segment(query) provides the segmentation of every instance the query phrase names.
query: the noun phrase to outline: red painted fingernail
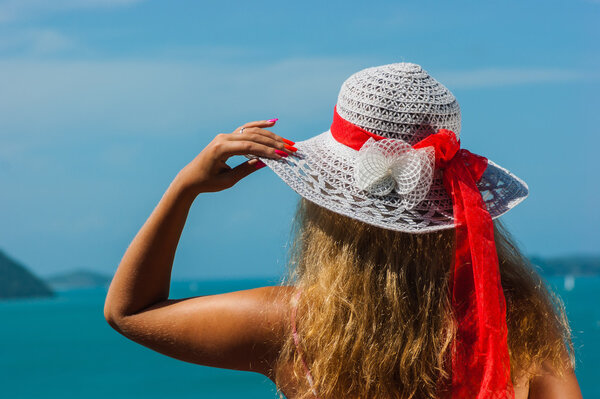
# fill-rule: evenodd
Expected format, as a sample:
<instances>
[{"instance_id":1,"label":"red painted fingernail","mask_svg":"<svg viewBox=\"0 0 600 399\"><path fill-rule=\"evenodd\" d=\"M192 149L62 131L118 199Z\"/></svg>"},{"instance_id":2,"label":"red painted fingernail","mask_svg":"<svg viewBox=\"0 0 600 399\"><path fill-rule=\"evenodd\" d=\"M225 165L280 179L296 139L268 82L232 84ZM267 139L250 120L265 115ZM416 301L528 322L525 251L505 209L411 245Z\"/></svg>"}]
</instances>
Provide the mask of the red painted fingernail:
<instances>
[{"instance_id":1,"label":"red painted fingernail","mask_svg":"<svg viewBox=\"0 0 600 399\"><path fill-rule=\"evenodd\" d=\"M279 119L277 118L273 118L275 119L270 119L266 121L269 122L273 123L277 121Z\"/></svg>"},{"instance_id":2,"label":"red painted fingernail","mask_svg":"<svg viewBox=\"0 0 600 399\"><path fill-rule=\"evenodd\" d=\"M278 151L276 148L275 153L281 156L282 157L286 157L289 155L283 151L279 150Z\"/></svg>"},{"instance_id":3,"label":"red painted fingernail","mask_svg":"<svg viewBox=\"0 0 600 399\"><path fill-rule=\"evenodd\" d=\"M289 150L293 152L296 152L297 150L298 149L290 145L285 144L284 147Z\"/></svg>"},{"instance_id":4,"label":"red painted fingernail","mask_svg":"<svg viewBox=\"0 0 600 399\"><path fill-rule=\"evenodd\" d=\"M287 144L292 146L296 143L292 141L284 138L281 139Z\"/></svg>"},{"instance_id":5,"label":"red painted fingernail","mask_svg":"<svg viewBox=\"0 0 600 399\"><path fill-rule=\"evenodd\" d=\"M260 160L257 160L257 161L254 165L255 168L258 169L259 169L266 166L266 164Z\"/></svg>"}]
</instances>

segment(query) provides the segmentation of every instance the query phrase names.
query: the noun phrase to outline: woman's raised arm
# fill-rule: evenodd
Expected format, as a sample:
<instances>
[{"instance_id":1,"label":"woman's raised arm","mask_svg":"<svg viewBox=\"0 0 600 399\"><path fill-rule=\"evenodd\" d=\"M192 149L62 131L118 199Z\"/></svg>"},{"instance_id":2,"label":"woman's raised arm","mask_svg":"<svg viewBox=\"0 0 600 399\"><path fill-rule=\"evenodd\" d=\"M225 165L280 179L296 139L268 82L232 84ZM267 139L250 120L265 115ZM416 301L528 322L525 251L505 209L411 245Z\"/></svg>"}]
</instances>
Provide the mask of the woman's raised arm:
<instances>
[{"instance_id":1,"label":"woman's raised arm","mask_svg":"<svg viewBox=\"0 0 600 399\"><path fill-rule=\"evenodd\" d=\"M196 363L228 368L249 369L252 358L266 348L257 345L258 351L249 351L247 356L232 356L233 352L272 338L267 332L278 330L273 325L278 319L277 305L265 315L265 303L276 303L279 290L273 287L214 296L190 298L182 300L169 300L170 277L176 248L191 205L199 193L225 190L264 164L255 158L231 169L225 162L232 155L250 154L277 159L292 153L295 149L285 144L284 139L265 129L274 125L274 121L260 121L244 125L244 133L219 134L195 159L179 172L148 219L134 238L124 255L112 281L106 298L104 312L106 320L118 331L133 340L167 355Z\"/></svg>"}]
</instances>

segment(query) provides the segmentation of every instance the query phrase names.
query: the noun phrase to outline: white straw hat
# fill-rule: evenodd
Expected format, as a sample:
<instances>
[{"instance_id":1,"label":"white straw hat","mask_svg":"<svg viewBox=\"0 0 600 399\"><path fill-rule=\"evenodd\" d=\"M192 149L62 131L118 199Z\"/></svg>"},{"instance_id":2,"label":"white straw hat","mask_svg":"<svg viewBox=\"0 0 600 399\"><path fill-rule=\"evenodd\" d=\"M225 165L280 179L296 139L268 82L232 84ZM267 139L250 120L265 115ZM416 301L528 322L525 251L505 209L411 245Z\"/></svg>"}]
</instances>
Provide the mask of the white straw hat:
<instances>
[{"instance_id":1,"label":"white straw hat","mask_svg":"<svg viewBox=\"0 0 600 399\"><path fill-rule=\"evenodd\" d=\"M453 94L418 65L410 63L396 63L362 70L349 77L342 85L336 107L336 116L373 134L385 138L378 149L372 139L360 151L336 140L330 129L305 141L296 142L297 153L278 160L259 158L301 196L332 211L382 228L413 233L428 232L454 227L452 199L444 187L441 170L432 168L434 160L427 151L402 161L404 175L392 180L389 173L396 167L384 159L390 152L413 151L410 146L442 129L453 131L458 139L461 126L460 108ZM492 218L497 218L525 199L528 194L528 187L523 181L503 168L488 160L488 166L477 185ZM387 175L373 176L373 171ZM374 153L366 152L370 145ZM362 161L363 171L357 170Z\"/></svg>"}]
</instances>

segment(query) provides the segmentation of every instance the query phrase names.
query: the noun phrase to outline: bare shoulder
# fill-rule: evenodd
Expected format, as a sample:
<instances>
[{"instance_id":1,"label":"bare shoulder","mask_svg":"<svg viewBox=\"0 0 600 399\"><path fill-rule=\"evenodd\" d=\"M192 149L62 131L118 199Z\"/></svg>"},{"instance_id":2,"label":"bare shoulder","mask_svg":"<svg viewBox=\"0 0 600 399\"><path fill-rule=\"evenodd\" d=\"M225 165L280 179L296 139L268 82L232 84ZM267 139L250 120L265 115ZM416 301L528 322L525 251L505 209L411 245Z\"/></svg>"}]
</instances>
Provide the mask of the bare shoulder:
<instances>
[{"instance_id":1,"label":"bare shoulder","mask_svg":"<svg viewBox=\"0 0 600 399\"><path fill-rule=\"evenodd\" d=\"M248 290L229 293L224 295L231 295L237 303L244 302L249 307L254 307L253 314L261 315L265 318L269 325L277 325L281 324L285 325L289 319L290 305L291 295L295 292L295 288L291 286L265 286Z\"/></svg>"},{"instance_id":2,"label":"bare shoulder","mask_svg":"<svg viewBox=\"0 0 600 399\"><path fill-rule=\"evenodd\" d=\"M284 337L288 334L290 319L290 300L296 288L289 286L267 286L249 290L230 293L230 295L235 295L237 304L241 301L245 302L245 306L252 309L251 313L257 316L257 327L261 326L273 333L270 338L275 342L283 342Z\"/></svg>"},{"instance_id":3,"label":"bare shoulder","mask_svg":"<svg viewBox=\"0 0 600 399\"><path fill-rule=\"evenodd\" d=\"M255 315L245 322L246 328L253 331L249 334L256 335L251 339L253 348L262 347L262 353L257 353L256 358L260 358L264 366L254 370L263 374L274 380L276 364L282 347L291 333L291 299L296 290L294 286L267 286L228 294L239 298L234 302L244 301L248 315Z\"/></svg>"},{"instance_id":4,"label":"bare shoulder","mask_svg":"<svg viewBox=\"0 0 600 399\"><path fill-rule=\"evenodd\" d=\"M265 286L244 291L238 291L238 293L243 293L254 300L277 307L288 307L289 309L290 300L296 288L292 286Z\"/></svg>"},{"instance_id":5,"label":"bare shoulder","mask_svg":"<svg viewBox=\"0 0 600 399\"><path fill-rule=\"evenodd\" d=\"M582 395L580 389L574 370L570 368L561 373L557 373L548 363L542 365L536 376L530 380L529 399L581 399Z\"/></svg>"}]
</instances>

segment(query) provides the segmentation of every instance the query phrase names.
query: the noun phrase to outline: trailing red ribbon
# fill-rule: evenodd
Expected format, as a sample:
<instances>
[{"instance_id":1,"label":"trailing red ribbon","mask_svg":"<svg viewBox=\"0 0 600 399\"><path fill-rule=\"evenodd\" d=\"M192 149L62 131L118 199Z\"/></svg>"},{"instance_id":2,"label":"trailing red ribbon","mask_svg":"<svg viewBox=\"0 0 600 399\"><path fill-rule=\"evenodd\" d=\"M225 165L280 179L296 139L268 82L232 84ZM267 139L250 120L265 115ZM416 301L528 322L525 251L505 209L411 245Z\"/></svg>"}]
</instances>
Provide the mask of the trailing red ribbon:
<instances>
[{"instance_id":1,"label":"trailing red ribbon","mask_svg":"<svg viewBox=\"0 0 600 399\"><path fill-rule=\"evenodd\" d=\"M510 362L507 340L506 305L500 279L499 265L494 238L493 223L476 183L481 177L487 166L487 159L461 148L454 132L442 129L412 146L416 149L431 147L435 149L436 169L442 169L445 188L452 198L456 237L456 246L452 278L452 304L457 323L457 334L452 350L452 398L498 399L515 398L510 373ZM367 131L343 119L334 111L334 120L330 130L335 140L357 150L371 137L378 141L384 138Z\"/></svg>"}]
</instances>

